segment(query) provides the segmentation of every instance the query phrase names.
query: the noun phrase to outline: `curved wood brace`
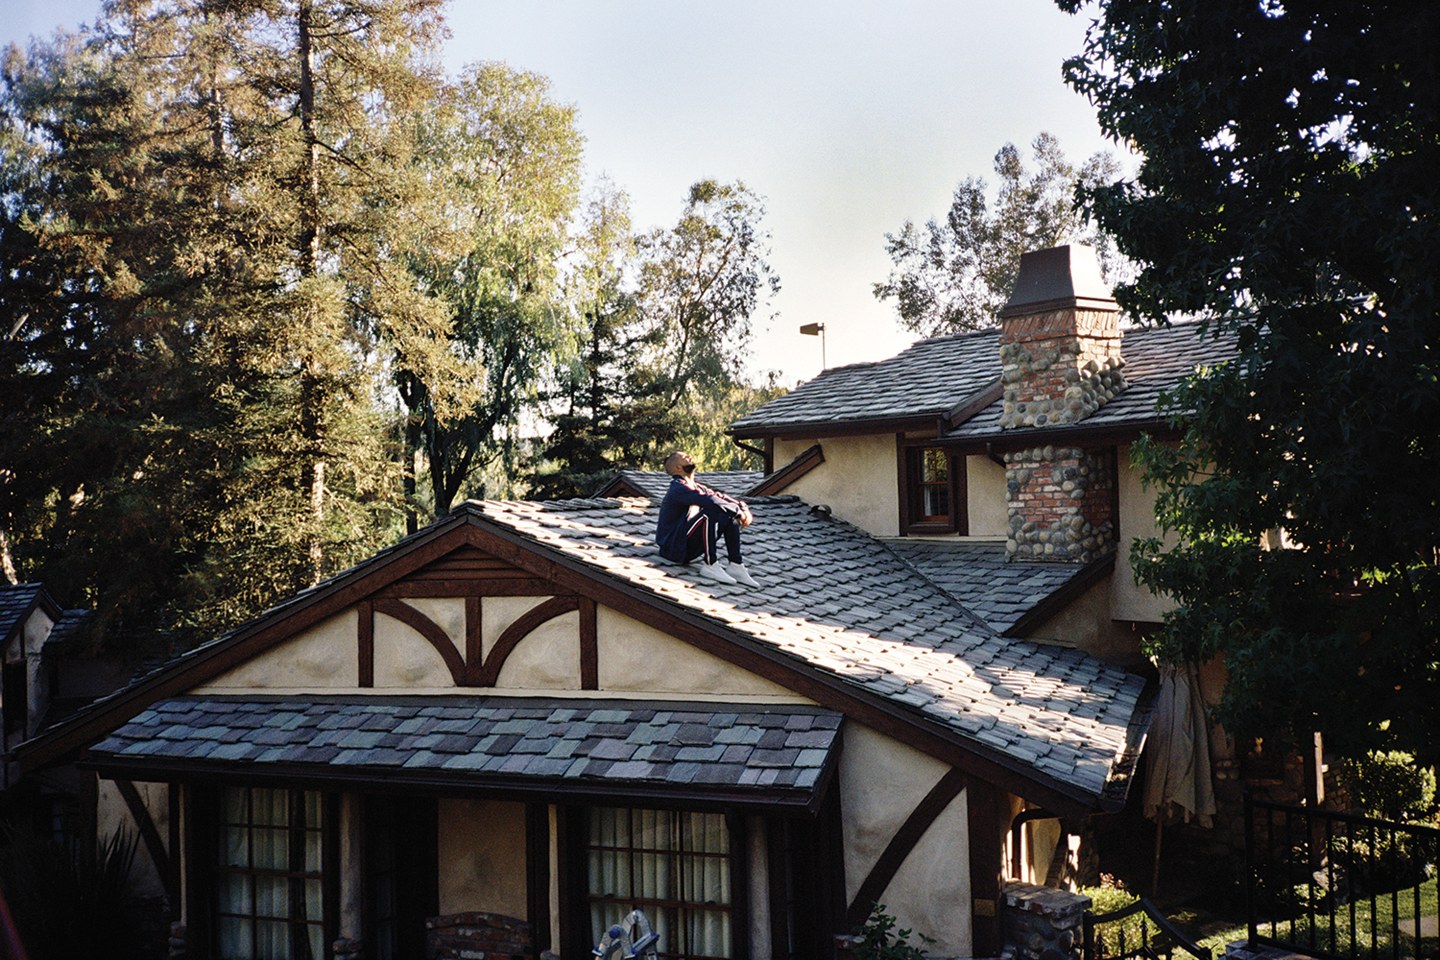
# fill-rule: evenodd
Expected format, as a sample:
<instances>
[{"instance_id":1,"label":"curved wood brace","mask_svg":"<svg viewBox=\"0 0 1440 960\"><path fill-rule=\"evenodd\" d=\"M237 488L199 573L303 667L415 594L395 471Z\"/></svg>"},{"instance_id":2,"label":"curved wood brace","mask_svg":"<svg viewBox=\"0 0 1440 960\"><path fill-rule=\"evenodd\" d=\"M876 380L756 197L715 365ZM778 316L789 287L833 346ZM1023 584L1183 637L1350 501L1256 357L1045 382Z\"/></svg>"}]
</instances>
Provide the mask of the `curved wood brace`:
<instances>
[{"instance_id":1,"label":"curved wood brace","mask_svg":"<svg viewBox=\"0 0 1440 960\"><path fill-rule=\"evenodd\" d=\"M505 661L521 640L544 623L561 615L580 609L580 598L573 596L551 597L520 616L503 631L485 660L477 678L478 686L494 686Z\"/></svg>"},{"instance_id":2,"label":"curved wood brace","mask_svg":"<svg viewBox=\"0 0 1440 960\"><path fill-rule=\"evenodd\" d=\"M434 647L443 659L457 687L465 684L465 664L454 644L442 628L422 612L400 600L378 599L372 602L374 611L395 619L416 631Z\"/></svg>"},{"instance_id":3,"label":"curved wood brace","mask_svg":"<svg viewBox=\"0 0 1440 960\"><path fill-rule=\"evenodd\" d=\"M931 789L906 819L875 863L847 909L847 920L852 926L864 923L874 905L882 896L903 863L920 839L941 813L964 790L965 778L959 769L951 768Z\"/></svg>"}]
</instances>

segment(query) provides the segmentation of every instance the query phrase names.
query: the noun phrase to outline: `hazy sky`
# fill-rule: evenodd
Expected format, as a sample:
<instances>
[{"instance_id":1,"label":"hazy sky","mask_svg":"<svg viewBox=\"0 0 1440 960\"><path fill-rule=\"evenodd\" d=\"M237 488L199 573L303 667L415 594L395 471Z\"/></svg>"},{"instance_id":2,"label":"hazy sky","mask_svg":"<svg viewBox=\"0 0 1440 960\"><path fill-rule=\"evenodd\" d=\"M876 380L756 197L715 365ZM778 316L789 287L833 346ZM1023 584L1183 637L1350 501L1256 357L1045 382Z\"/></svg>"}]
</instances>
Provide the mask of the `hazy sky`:
<instances>
[{"instance_id":1,"label":"hazy sky","mask_svg":"<svg viewBox=\"0 0 1440 960\"><path fill-rule=\"evenodd\" d=\"M786 384L814 376L820 370L820 342L797 334L802 323L826 323L830 366L891 356L910 341L870 287L888 274L883 235L912 219L943 215L955 184L968 174L990 177L992 156L1005 141L1026 144L1042 129L1054 133L1074 160L1106 147L1088 104L1061 82L1061 63L1082 48L1086 19L1064 15L1048 0L523 0L451 0L445 62L452 72L473 61L498 60L551 77L554 97L577 105L590 178L604 172L630 195L636 228L674 223L690 183L702 178L741 179L766 199L774 266L784 285L768 319L758 317L752 369L780 369ZM0 0L0 44L93 19L100 0Z\"/></svg>"}]
</instances>

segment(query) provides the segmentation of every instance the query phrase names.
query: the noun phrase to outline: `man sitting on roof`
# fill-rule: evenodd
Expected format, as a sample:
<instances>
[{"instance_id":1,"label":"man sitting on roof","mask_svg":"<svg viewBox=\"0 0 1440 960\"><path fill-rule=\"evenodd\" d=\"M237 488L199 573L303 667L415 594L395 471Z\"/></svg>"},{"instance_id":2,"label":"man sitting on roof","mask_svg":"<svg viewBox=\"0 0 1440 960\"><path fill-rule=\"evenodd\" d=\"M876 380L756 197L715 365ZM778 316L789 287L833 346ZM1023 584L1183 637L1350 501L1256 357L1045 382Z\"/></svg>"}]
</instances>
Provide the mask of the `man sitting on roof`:
<instances>
[{"instance_id":1,"label":"man sitting on roof","mask_svg":"<svg viewBox=\"0 0 1440 960\"><path fill-rule=\"evenodd\" d=\"M696 569L702 577L722 583L737 583L754 587L759 585L750 575L741 560L739 532L753 521L748 504L698 483L694 477L696 462L686 453L674 452L665 459L664 470L673 478L660 506L656 538L662 556L675 563L686 564L699 557L702 561ZM726 545L728 564L723 568L718 561L718 544L722 537Z\"/></svg>"}]
</instances>

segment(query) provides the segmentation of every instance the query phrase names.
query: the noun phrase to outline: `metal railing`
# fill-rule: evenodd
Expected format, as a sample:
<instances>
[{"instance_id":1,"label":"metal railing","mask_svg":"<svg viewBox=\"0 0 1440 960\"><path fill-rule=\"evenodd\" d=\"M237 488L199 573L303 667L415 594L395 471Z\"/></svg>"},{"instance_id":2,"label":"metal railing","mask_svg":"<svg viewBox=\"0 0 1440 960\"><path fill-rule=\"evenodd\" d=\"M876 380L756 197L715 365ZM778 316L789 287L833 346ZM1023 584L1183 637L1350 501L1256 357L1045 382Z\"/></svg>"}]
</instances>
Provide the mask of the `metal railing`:
<instances>
[{"instance_id":1,"label":"metal railing","mask_svg":"<svg viewBox=\"0 0 1440 960\"><path fill-rule=\"evenodd\" d=\"M1198 960L1211 960L1211 952L1195 944L1180 931L1147 899L1143 898L1119 910L1101 914L1085 913L1083 920L1083 960L1125 960L1130 957L1146 960L1170 960L1177 947Z\"/></svg>"},{"instance_id":2,"label":"metal railing","mask_svg":"<svg viewBox=\"0 0 1440 960\"><path fill-rule=\"evenodd\" d=\"M1440 830L1313 808L1262 801L1247 795L1245 807L1248 935L1251 943L1268 945L1331 960L1395 960L1440 957L1440 940L1436 930L1440 884L1437 857L1440 852Z\"/></svg>"}]
</instances>

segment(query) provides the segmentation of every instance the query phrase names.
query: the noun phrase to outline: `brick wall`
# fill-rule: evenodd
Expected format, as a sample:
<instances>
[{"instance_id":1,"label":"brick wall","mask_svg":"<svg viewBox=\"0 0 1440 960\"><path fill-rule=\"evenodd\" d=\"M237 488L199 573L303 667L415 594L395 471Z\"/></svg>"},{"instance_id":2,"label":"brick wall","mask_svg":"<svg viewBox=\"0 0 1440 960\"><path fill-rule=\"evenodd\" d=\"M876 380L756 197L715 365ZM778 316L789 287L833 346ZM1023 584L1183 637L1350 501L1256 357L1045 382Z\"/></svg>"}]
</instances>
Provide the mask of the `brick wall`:
<instances>
[{"instance_id":1,"label":"brick wall","mask_svg":"<svg viewBox=\"0 0 1440 960\"><path fill-rule=\"evenodd\" d=\"M1008 513L1007 553L1014 559L1087 562L1114 550L1116 541L1116 519L1114 515L1115 476L1109 452L1091 452L1077 447L1046 445L1005 453Z\"/></svg>"},{"instance_id":2,"label":"brick wall","mask_svg":"<svg viewBox=\"0 0 1440 960\"><path fill-rule=\"evenodd\" d=\"M1125 386L1118 314L1112 309L1067 308L1004 318L1000 340L1003 396L1001 426L1008 429L1031 428L1075 423L1090 415Z\"/></svg>"},{"instance_id":3,"label":"brick wall","mask_svg":"<svg viewBox=\"0 0 1440 960\"><path fill-rule=\"evenodd\" d=\"M503 915L478 912L468 912L432 918L426 920L426 960L524 960L532 955L530 926L527 922Z\"/></svg>"}]
</instances>

